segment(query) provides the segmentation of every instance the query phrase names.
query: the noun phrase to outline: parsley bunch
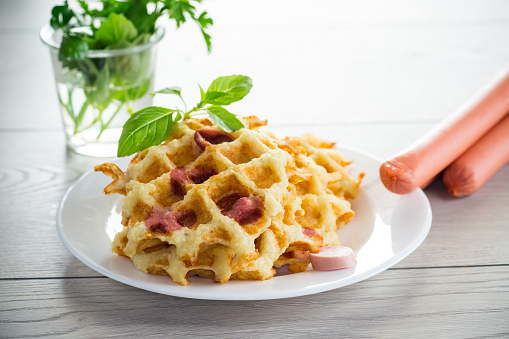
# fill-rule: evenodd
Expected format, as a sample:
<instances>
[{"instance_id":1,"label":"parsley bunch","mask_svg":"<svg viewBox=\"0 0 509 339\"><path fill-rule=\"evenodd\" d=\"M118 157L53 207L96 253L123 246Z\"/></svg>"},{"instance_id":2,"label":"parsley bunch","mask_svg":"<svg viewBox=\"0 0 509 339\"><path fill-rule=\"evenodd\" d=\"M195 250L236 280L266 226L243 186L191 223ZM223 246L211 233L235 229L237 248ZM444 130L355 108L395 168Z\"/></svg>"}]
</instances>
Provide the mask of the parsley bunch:
<instances>
[{"instance_id":1,"label":"parsley bunch","mask_svg":"<svg viewBox=\"0 0 509 339\"><path fill-rule=\"evenodd\" d=\"M93 129L97 130L97 140L109 128L117 115L125 109L128 113L132 113L135 102L145 96L151 85L153 70L153 54L150 48L144 48L134 53L119 53L112 57L87 56L88 51L125 49L147 44L162 36L156 26L158 19L165 16L174 21L178 27L189 20L196 22L200 28L208 50L211 50L211 36L205 31L214 23L205 11L198 13L195 5L202 0L111 0L89 1L79 0L71 6L67 0L62 5L56 6L52 9L50 24L52 28L62 32L62 39L58 52L58 58L62 66L62 77L60 81L65 85L64 90L58 92L59 101L63 109L72 121L74 135ZM83 96L79 93L84 93L85 101L80 101Z\"/></svg>"},{"instance_id":2,"label":"parsley bunch","mask_svg":"<svg viewBox=\"0 0 509 339\"><path fill-rule=\"evenodd\" d=\"M203 0L100 0L98 8L91 8L88 2L81 0L77 1L81 10L77 11L72 9L66 0L63 5L55 6L52 10L52 16L50 20L50 25L55 30L60 29L64 32L59 52L60 60L67 59L83 60L90 49L123 48L129 43L137 44L146 42L151 35L155 33L156 23L160 17L166 15L175 22L177 27L186 22L188 18L196 22L199 26L208 49L211 50L211 37L206 31L213 23L212 19L207 16L207 12L203 11L198 15L192 2L199 3Z\"/></svg>"}]
</instances>

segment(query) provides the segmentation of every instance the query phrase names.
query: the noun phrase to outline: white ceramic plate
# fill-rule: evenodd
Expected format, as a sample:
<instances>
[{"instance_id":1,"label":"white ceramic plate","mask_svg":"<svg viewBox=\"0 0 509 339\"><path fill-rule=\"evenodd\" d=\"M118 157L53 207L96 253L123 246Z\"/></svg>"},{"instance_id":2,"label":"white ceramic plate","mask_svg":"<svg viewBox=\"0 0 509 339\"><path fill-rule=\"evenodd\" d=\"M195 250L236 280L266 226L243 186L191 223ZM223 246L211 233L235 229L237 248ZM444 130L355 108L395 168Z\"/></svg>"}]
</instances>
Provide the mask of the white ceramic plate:
<instances>
[{"instance_id":1,"label":"white ceramic plate","mask_svg":"<svg viewBox=\"0 0 509 339\"><path fill-rule=\"evenodd\" d=\"M280 269L276 276L266 281L230 281L224 284L217 284L208 279L192 276L190 286L181 286L176 284L168 277L145 274L137 270L129 259L112 254L110 245L115 233L121 229L121 203L123 196L105 196L101 191L111 180L101 173L88 172L69 188L62 200L57 215L57 226L60 237L69 251L85 264L100 273L120 282L153 292L175 296L200 299L231 300L254 300L284 298L312 294L342 287L369 278L398 263L418 247L426 237L430 228L432 216L430 205L424 193L419 189L407 195L397 195L386 190L379 178L378 171L381 161L355 150L338 147L346 159L355 161L350 167L352 172L365 172L360 194L352 203L356 215L350 223L338 232L343 245L353 248L357 256L357 267L335 271L308 271L292 275ZM125 169L129 159L119 159L117 163Z\"/></svg>"}]
</instances>

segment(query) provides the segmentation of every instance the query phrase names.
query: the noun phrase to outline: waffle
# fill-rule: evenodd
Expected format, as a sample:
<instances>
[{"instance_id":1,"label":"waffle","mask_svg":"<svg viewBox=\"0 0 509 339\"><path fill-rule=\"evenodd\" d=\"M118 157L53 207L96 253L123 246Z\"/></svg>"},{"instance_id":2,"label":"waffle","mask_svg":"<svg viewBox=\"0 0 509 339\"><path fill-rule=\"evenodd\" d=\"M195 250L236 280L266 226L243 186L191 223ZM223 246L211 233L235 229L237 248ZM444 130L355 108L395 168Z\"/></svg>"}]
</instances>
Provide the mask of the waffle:
<instances>
[{"instance_id":1,"label":"waffle","mask_svg":"<svg viewBox=\"0 0 509 339\"><path fill-rule=\"evenodd\" d=\"M114 164L108 163L96 166L95 170L112 177L113 181L103 190L107 194L125 194L122 206L122 218L123 230L116 235L112 245L113 252L130 258L138 269L146 273L170 276L176 284L187 285L189 276L202 276L223 284L231 279L267 280L277 273L275 269L286 264L293 273L306 270L309 264L308 252L318 252L321 246L339 245L337 229L347 223L354 215L349 200L357 196L362 174L357 177L350 176L345 168L348 164L337 151L332 149L333 145L310 135L294 138L279 139L269 133L258 129L267 123L253 116L242 119L246 127L229 134L222 131L209 120L189 118L175 125L171 134L161 145L151 147L134 155L125 173Z\"/></svg>"}]
</instances>

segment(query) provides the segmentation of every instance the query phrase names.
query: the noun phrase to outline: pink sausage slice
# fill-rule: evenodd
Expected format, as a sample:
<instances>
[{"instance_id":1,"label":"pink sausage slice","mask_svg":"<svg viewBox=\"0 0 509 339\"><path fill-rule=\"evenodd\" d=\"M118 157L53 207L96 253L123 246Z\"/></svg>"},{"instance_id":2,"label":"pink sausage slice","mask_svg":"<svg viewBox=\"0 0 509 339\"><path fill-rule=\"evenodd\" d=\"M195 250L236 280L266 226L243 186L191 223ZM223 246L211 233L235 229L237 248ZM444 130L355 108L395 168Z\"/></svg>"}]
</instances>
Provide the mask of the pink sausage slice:
<instances>
[{"instance_id":1,"label":"pink sausage slice","mask_svg":"<svg viewBox=\"0 0 509 339\"><path fill-rule=\"evenodd\" d=\"M325 246L320 249L319 253L309 253L311 263L314 270L319 270L323 271L336 270L343 269L355 266L357 262L355 255L352 249L348 247L342 246Z\"/></svg>"},{"instance_id":2,"label":"pink sausage slice","mask_svg":"<svg viewBox=\"0 0 509 339\"><path fill-rule=\"evenodd\" d=\"M195 141L199 147L204 151L208 144L219 144L225 142L230 142L236 139L225 131L208 128L203 128L195 131L194 137Z\"/></svg>"}]
</instances>

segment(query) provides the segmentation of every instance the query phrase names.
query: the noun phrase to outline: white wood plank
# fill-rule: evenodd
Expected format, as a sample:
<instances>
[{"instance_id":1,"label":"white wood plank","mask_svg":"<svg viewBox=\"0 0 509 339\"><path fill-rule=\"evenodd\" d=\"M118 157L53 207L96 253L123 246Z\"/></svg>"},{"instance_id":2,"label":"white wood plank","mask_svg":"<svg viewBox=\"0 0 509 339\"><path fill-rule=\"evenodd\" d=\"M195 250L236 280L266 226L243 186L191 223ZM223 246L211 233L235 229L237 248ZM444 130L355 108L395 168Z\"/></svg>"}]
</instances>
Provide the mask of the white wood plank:
<instances>
[{"instance_id":1,"label":"white wood plank","mask_svg":"<svg viewBox=\"0 0 509 339\"><path fill-rule=\"evenodd\" d=\"M417 2L407 5L400 1L382 6L373 2L355 4L343 2L327 1L321 6L311 7L285 1L277 2L263 18L263 28L259 24L261 13L268 7L255 2L218 2L210 2L211 12L216 17L216 25L211 32L214 38L214 52L208 56L196 25L186 25L176 32L172 25L167 25L168 33L160 47L155 88L178 85L184 89L184 96L191 104L200 96L196 83L207 86L210 81L219 75L235 73L247 74L254 79L255 86L247 99L231 107L236 113L264 115L281 124L291 121L302 124L310 122L409 121L437 121L448 115L467 100L502 68L506 66L509 55L509 21L505 10L507 3L493 2L492 8L474 0L468 7L450 1L446 4ZM4 46L0 66L1 128L61 128L55 86L48 54L34 29L18 35L0 28L0 45ZM8 9L0 14L10 20L9 13L20 12L14 5L3 5ZM173 105L167 97L161 96L155 103ZM444 13L452 10L455 14L454 19ZM37 17L45 17L39 11Z\"/></svg>"},{"instance_id":2,"label":"white wood plank","mask_svg":"<svg viewBox=\"0 0 509 339\"><path fill-rule=\"evenodd\" d=\"M0 277L35 277L68 276L74 273L79 276L98 275L79 262L66 250L59 238L56 229L56 213L59 203L68 187L85 172L92 169L94 165L105 160L79 156L66 150L63 132L41 132L32 134L26 133L0 133L0 145L9 145L0 156L0 213L3 217L0 226L2 230L2 239L9 239L9 243L0 247Z\"/></svg>"},{"instance_id":3,"label":"white wood plank","mask_svg":"<svg viewBox=\"0 0 509 339\"><path fill-rule=\"evenodd\" d=\"M390 0L382 2L366 0L351 2L344 0L321 0L313 6L304 6L304 1L286 0L270 0L244 1L240 2L235 0L207 0L198 8L206 10L216 19L215 26L220 25L225 22L230 22L236 26L251 25L260 25L260 18L263 18L263 24L298 25L307 25L311 27L332 22L355 26L396 24L409 26L416 25L457 25L474 23L487 24L503 21L509 19L508 3L503 0L469 0L463 1L451 0L413 1L399 0ZM41 25L49 21L51 8L55 5L62 4L64 0L47 0L43 1L25 0L18 0L14 1L2 0L0 4L2 19L0 23L0 29L8 30L21 29L39 29Z\"/></svg>"},{"instance_id":4,"label":"white wood plank","mask_svg":"<svg viewBox=\"0 0 509 339\"><path fill-rule=\"evenodd\" d=\"M390 270L365 281L339 289L309 296L280 300L245 302L211 301L186 299L160 295L130 287L108 279L73 279L0 281L0 324L3 338L64 335L68 337L123 337L127 336L160 337L219 337L223 338L298 337L455 338L504 337L509 333L509 282L509 272L506 267L473 267L453 269Z\"/></svg>"}]
</instances>

